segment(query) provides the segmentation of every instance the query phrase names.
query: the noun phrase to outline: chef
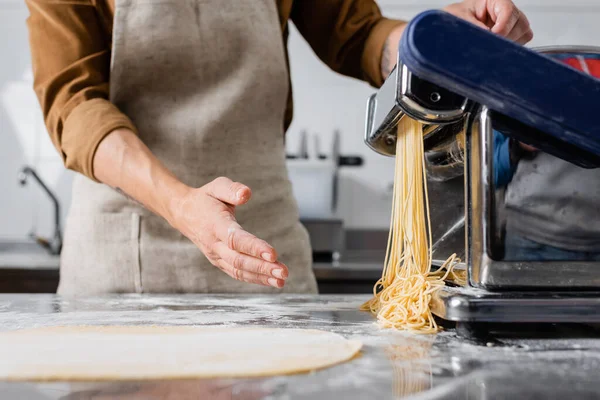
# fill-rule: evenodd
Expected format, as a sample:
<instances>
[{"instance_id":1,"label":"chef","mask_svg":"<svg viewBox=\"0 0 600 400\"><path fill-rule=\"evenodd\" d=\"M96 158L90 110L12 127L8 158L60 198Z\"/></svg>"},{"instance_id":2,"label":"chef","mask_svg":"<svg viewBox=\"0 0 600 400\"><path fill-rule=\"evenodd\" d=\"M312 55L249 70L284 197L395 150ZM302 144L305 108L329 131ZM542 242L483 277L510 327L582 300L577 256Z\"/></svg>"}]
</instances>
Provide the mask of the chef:
<instances>
[{"instance_id":1,"label":"chef","mask_svg":"<svg viewBox=\"0 0 600 400\"><path fill-rule=\"evenodd\" d=\"M394 66L397 47L405 22L383 18L375 0L115 0L26 0L30 13L28 21L36 91L50 136L66 167L79 173L73 181L72 203L67 222L61 263L59 293L66 295L84 295L131 292L196 293L224 292L267 293L277 292L314 293L317 289L311 266L309 239L301 224L285 166L284 133L293 117L287 51L288 22L292 21L322 61L335 71L379 86ZM523 44L533 37L527 19L510 0L468 0L446 7L448 12Z\"/></svg>"}]
</instances>

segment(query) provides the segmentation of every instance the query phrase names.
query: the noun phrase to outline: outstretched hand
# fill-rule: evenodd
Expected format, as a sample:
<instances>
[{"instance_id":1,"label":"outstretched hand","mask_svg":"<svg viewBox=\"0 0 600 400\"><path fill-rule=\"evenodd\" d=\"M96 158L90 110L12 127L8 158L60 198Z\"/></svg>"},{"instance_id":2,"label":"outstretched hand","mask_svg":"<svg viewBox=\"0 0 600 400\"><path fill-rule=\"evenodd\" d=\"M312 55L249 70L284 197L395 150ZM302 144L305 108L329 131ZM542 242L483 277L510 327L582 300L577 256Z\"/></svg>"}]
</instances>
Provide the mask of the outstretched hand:
<instances>
[{"instance_id":1,"label":"outstretched hand","mask_svg":"<svg viewBox=\"0 0 600 400\"><path fill-rule=\"evenodd\" d=\"M192 189L179 201L172 224L176 228L196 244L212 264L233 278L241 281L279 288L283 287L289 271L285 265L277 261L277 254L274 248L263 240L244 230L235 219L235 207L247 203L251 196L251 190L247 186L224 177L220 177L200 188Z\"/></svg>"}]
</instances>

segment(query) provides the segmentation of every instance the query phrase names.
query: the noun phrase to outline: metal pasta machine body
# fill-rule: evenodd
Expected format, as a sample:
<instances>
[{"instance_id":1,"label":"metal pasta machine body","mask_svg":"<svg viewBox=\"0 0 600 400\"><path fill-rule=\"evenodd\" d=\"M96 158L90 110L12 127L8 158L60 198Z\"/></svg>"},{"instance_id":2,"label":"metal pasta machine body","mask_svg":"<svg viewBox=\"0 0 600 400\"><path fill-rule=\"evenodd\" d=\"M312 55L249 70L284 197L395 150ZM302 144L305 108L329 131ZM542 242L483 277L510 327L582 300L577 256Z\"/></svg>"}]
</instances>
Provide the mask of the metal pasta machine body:
<instances>
[{"instance_id":1,"label":"metal pasta machine body","mask_svg":"<svg viewBox=\"0 0 600 400\"><path fill-rule=\"evenodd\" d=\"M600 227L600 207L590 207L590 198L600 200L600 169L600 82L592 75L600 73L600 48L566 46L551 48L528 49L441 11L428 11L417 16L407 26L400 44L397 66L381 88L368 101L365 138L366 144L378 153L394 157L398 120L411 117L424 123L424 141L434 242L434 258L443 259L455 252L464 257L469 282L466 288L447 286L433 301L434 313L443 319L459 322L464 326L509 323L600 322Z\"/></svg>"}]
</instances>

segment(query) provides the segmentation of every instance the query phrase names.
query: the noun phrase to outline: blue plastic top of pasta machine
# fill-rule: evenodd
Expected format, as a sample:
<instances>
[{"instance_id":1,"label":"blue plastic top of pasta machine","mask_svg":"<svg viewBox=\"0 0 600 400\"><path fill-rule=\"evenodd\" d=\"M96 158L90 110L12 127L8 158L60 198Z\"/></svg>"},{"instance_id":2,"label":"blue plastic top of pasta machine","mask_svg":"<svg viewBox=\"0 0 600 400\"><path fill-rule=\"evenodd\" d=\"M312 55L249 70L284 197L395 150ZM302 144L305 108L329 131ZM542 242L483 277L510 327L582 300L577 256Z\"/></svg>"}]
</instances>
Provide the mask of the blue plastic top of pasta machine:
<instances>
[{"instance_id":1,"label":"blue plastic top of pasta machine","mask_svg":"<svg viewBox=\"0 0 600 400\"><path fill-rule=\"evenodd\" d=\"M442 11L428 11L419 15L410 22L403 35L399 51L399 59L415 75L481 104L502 115L518 121L533 130L520 130L516 138L539 146L543 150L565 159L577 158L576 153L585 153L595 159L600 159L600 81L565 64L526 48Z\"/></svg>"}]
</instances>

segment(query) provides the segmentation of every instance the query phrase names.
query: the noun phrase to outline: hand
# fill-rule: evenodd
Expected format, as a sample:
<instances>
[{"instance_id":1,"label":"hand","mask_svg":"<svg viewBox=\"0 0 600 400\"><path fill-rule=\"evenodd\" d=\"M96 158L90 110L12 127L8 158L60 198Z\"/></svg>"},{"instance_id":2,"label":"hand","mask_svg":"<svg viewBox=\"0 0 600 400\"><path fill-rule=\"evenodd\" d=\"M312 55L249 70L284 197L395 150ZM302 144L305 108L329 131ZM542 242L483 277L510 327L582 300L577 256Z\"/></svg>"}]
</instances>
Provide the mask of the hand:
<instances>
[{"instance_id":1,"label":"hand","mask_svg":"<svg viewBox=\"0 0 600 400\"><path fill-rule=\"evenodd\" d=\"M235 207L245 204L251 199L251 189L240 183L234 182L227 178L220 177L200 188L187 191L175 204L170 221L172 225L197 245L211 263L233 278L241 281L279 288L284 287L284 282L288 275L288 270L286 266L278 262L276 251L266 242L245 231L235 220Z\"/></svg>"},{"instance_id":2,"label":"hand","mask_svg":"<svg viewBox=\"0 0 600 400\"><path fill-rule=\"evenodd\" d=\"M509 138L509 154L510 162L512 166L516 166L518 162L522 159L531 159L535 157L538 151L535 147L526 144L512 138Z\"/></svg>"},{"instance_id":3,"label":"hand","mask_svg":"<svg viewBox=\"0 0 600 400\"><path fill-rule=\"evenodd\" d=\"M211 263L235 279L243 281L281 288L288 275L287 267L277 261L277 254L269 244L244 231L236 221L234 213L235 207L247 203L252 195L248 187L225 178L219 178L200 188L191 188L179 181L152 153L133 131L126 129L118 129L113 131L102 140L95 154L93 162L95 177L100 181L116 189L168 221L172 225L198 246Z\"/></svg>"},{"instance_id":4,"label":"hand","mask_svg":"<svg viewBox=\"0 0 600 400\"><path fill-rule=\"evenodd\" d=\"M468 21L482 28L514 41L520 44L525 44L532 40L533 34L528 19L516 6L511 0L464 0L464 1L447 6L444 10L458 17Z\"/></svg>"},{"instance_id":5,"label":"hand","mask_svg":"<svg viewBox=\"0 0 600 400\"><path fill-rule=\"evenodd\" d=\"M537 152L538 150L534 147L530 145L524 144L526 143L519 142L519 146L524 150L528 152Z\"/></svg>"},{"instance_id":6,"label":"hand","mask_svg":"<svg viewBox=\"0 0 600 400\"><path fill-rule=\"evenodd\" d=\"M520 44L526 44L534 37L527 18L514 4L511 0L464 0L461 2L452 4L444 8L445 11L453 15L470 22L482 28L512 40ZM406 26L402 24L392 31L386 40L382 53L381 64L381 71L383 80L390 74L396 63L397 52L398 44Z\"/></svg>"}]
</instances>

